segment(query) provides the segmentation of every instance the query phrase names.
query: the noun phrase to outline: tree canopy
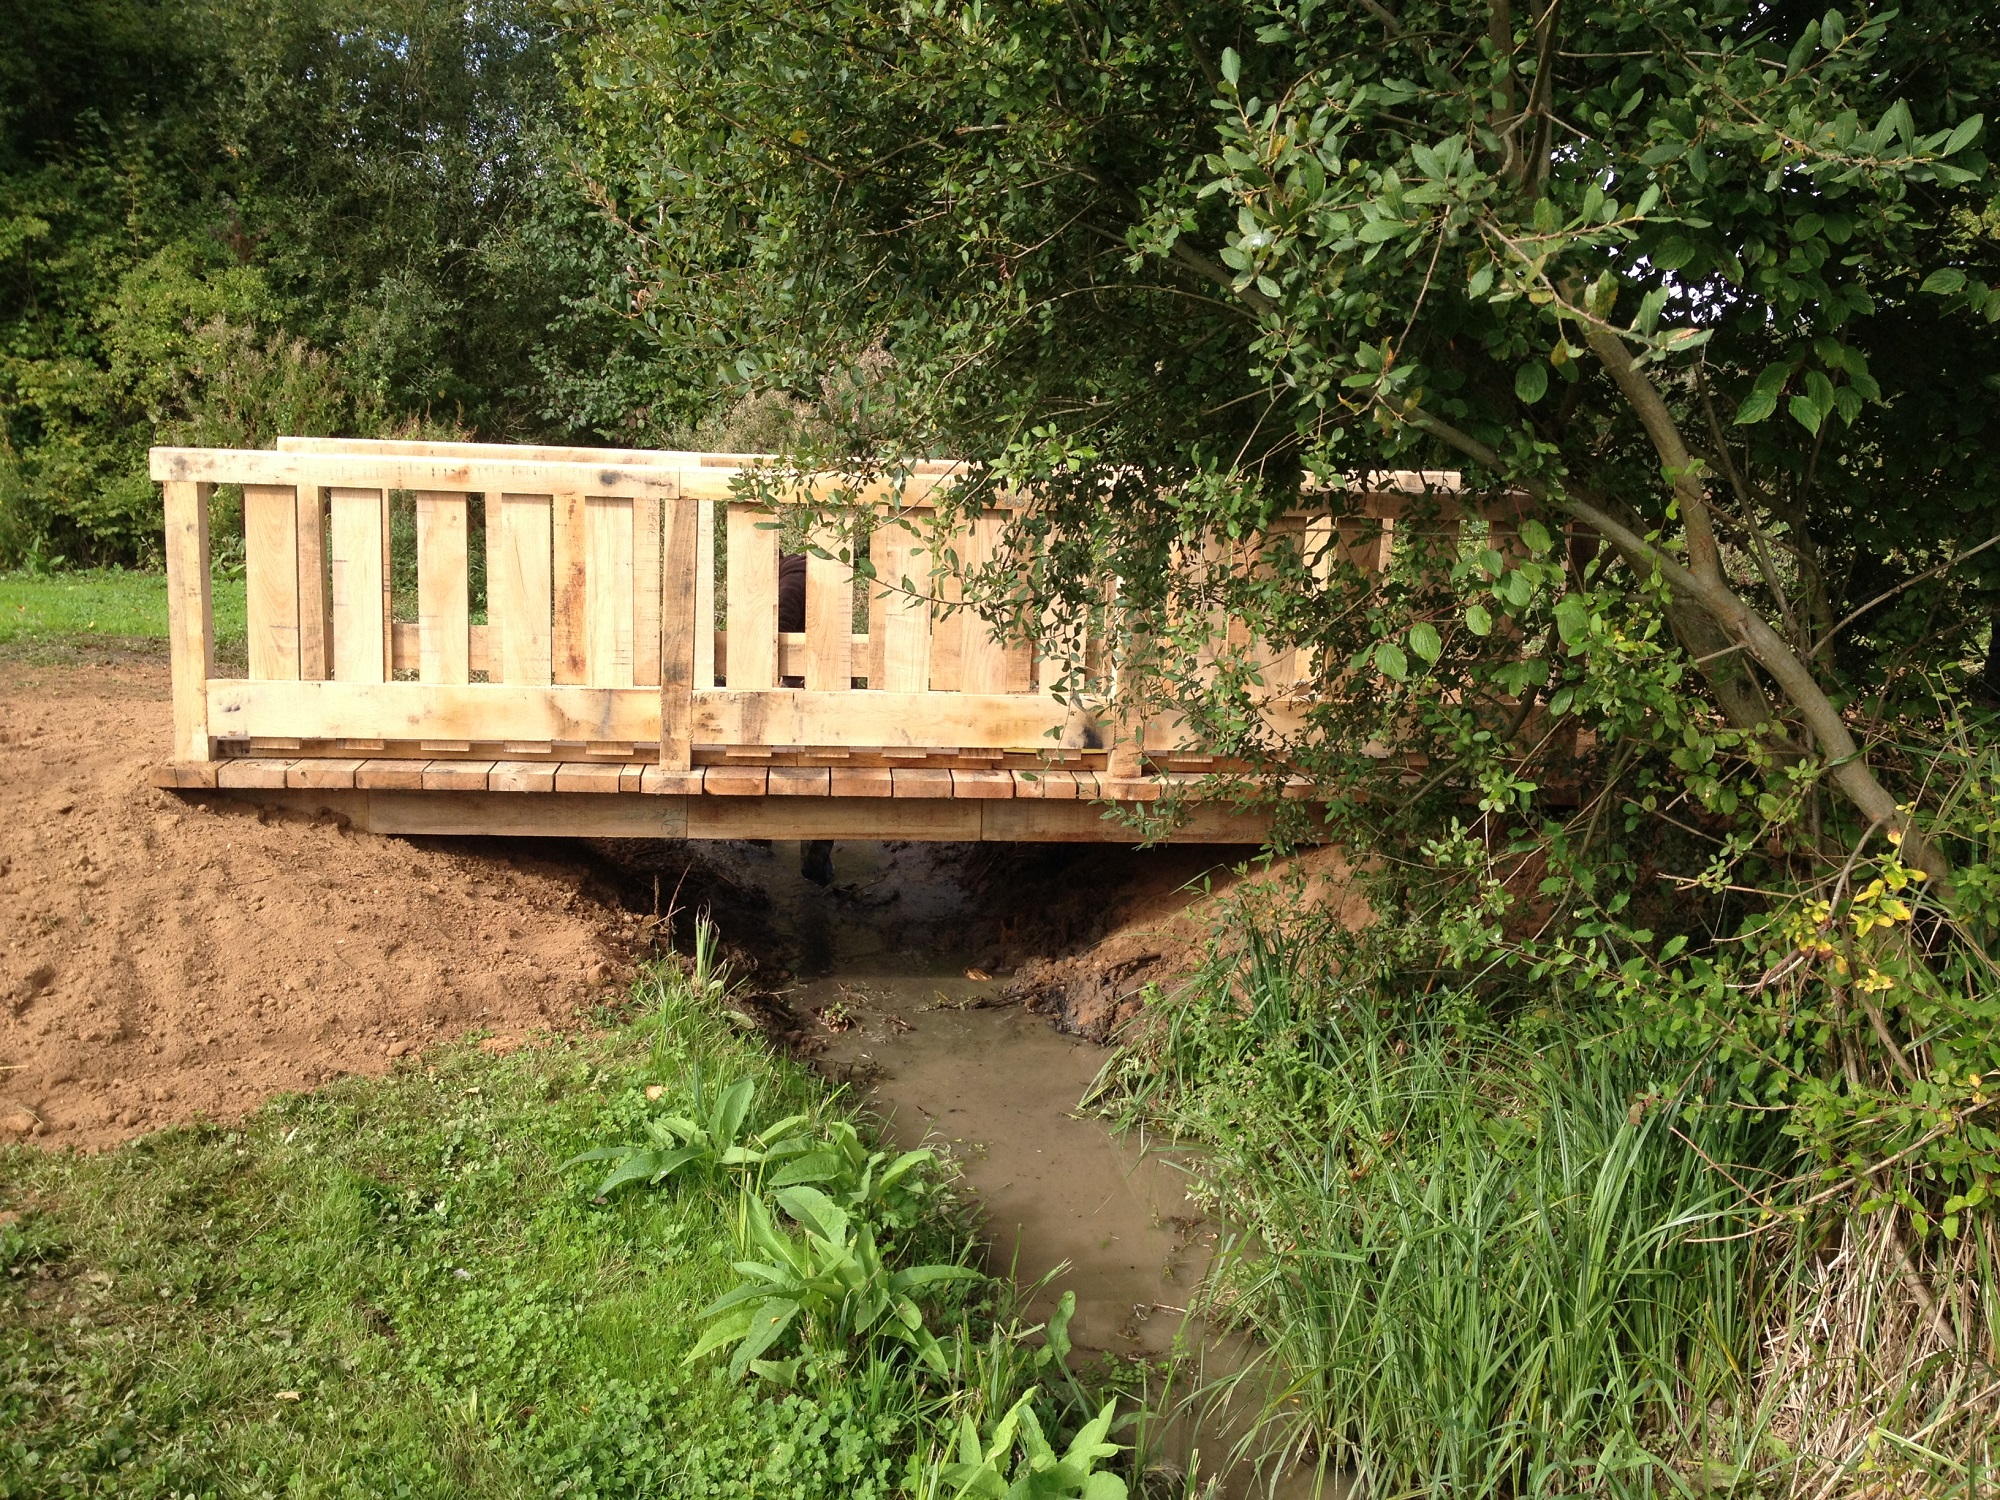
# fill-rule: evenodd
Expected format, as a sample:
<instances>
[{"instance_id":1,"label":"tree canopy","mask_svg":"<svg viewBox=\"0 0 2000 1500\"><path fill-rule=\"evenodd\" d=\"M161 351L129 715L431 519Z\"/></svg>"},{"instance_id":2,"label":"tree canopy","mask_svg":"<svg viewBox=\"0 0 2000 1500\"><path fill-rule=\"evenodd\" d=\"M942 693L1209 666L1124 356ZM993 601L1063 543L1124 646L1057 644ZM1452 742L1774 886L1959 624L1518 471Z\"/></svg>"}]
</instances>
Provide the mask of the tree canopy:
<instances>
[{"instance_id":1,"label":"tree canopy","mask_svg":"<svg viewBox=\"0 0 2000 1500\"><path fill-rule=\"evenodd\" d=\"M1994 443L1999 342L1993 171L1985 153L2000 47L1989 9L1948 3L1854 12L1735 2L1209 4L832 3L778 13L730 0L629 7L570 0L582 33L583 123L592 173L644 259L636 299L662 347L708 363L721 387L779 386L829 402L837 421L823 452L958 455L1029 500L1011 557L973 582L985 610L1027 631L1111 580L1144 628L1127 643L1119 691L1173 706L1215 743L1268 766L1306 766L1334 796L1335 827L1393 870L1388 893L1467 974L1633 999L1661 1025L1735 1050L1780 1093L1840 1095L1827 1119L1880 1121L1881 1096L1838 1074L1843 1038L1864 1038L1911 1140L1914 1095L1900 1047L1922 1046L1942 1074L2000 1064L1991 1027L1933 1024L1990 933L1978 780L1962 705L1979 691L2000 560ZM1384 587L1288 548L1269 523L1291 506L1335 508L1349 480L1393 470L1460 471L1473 501L1529 507L1517 531L1412 526ZM1858 863L1898 931L1916 889L1953 896L1966 949L1870 958L1827 937ZM1198 639L1223 617L1314 655L1322 683L1298 733L1274 737L1247 708L1268 685L1248 660L1218 671ZM1812 980L1767 986L1799 942L1825 962ZM1902 986L1899 1042L1869 995ZM1213 534L1258 539L1232 561L1201 550Z\"/></svg>"}]
</instances>

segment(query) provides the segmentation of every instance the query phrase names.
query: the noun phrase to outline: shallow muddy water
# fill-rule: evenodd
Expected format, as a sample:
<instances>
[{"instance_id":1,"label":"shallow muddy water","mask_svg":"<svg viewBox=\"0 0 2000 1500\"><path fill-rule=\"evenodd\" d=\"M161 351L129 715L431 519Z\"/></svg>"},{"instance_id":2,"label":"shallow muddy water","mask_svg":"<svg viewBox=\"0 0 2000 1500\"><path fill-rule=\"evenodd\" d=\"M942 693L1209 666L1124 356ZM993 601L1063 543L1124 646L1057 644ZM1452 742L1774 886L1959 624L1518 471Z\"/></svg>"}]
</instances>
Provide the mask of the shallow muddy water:
<instances>
[{"instance_id":1,"label":"shallow muddy water","mask_svg":"<svg viewBox=\"0 0 2000 1500\"><path fill-rule=\"evenodd\" d=\"M1175 1152L1112 1132L1076 1108L1110 1053L1055 1029L1047 1019L1001 997L1002 982L971 966L965 944L980 897L922 846L843 843L835 847L835 883L826 889L802 879L797 843L709 845L703 859L732 886L762 893L765 940L783 942L793 979L782 998L799 1017L819 1068L851 1086L901 1146L928 1145L955 1159L983 1209L991 1270L1027 1287L1045 1281L1028 1312L1044 1319L1064 1290L1077 1294L1072 1339L1081 1353L1157 1360L1174 1353L1210 1377L1240 1369L1251 1350L1241 1338L1218 1338L1187 1312L1218 1246L1218 1231L1189 1203ZM1248 1465L1221 1466L1196 1452L1226 1450L1240 1428L1240 1415L1227 1412L1196 1422L1183 1415L1156 1438L1160 1459L1177 1470L1225 1468L1217 1497L1337 1495L1335 1484L1316 1492L1308 1476L1258 1482Z\"/></svg>"}]
</instances>

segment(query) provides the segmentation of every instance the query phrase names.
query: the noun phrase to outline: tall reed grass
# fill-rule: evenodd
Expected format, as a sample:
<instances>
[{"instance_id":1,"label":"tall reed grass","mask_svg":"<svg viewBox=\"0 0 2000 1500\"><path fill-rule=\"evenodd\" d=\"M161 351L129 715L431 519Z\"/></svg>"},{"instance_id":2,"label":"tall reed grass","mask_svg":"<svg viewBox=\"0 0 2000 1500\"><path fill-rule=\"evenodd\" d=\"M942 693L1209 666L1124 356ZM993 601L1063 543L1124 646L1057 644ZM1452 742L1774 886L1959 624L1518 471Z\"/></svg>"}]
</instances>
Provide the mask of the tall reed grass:
<instances>
[{"instance_id":1,"label":"tall reed grass","mask_svg":"<svg viewBox=\"0 0 2000 1500\"><path fill-rule=\"evenodd\" d=\"M1210 1286L1212 1306L1258 1334L1267 1354L1208 1394L1240 1402L1251 1381L1264 1417L1243 1443L1355 1473L1371 1498L1732 1493L1838 1493L1869 1456L1909 1455L1880 1437L1885 1381L1928 1412L1960 1411L1975 1369L1963 1360L1930 1369L1858 1356L1865 1319L1834 1312L1856 1289L1845 1221L1785 1215L1783 1191L1801 1167L1779 1114L1745 1107L1710 1061L1595 1045L1584 1028L1526 1015L1499 1021L1440 995L1416 1005L1382 1003L1383 988L1343 979L1326 944L1248 926L1183 993L1160 1001L1107 1074L1102 1103L1119 1115L1207 1146L1201 1188L1237 1238ZM1979 1458L1922 1467L1952 1489L1977 1475Z\"/></svg>"}]
</instances>

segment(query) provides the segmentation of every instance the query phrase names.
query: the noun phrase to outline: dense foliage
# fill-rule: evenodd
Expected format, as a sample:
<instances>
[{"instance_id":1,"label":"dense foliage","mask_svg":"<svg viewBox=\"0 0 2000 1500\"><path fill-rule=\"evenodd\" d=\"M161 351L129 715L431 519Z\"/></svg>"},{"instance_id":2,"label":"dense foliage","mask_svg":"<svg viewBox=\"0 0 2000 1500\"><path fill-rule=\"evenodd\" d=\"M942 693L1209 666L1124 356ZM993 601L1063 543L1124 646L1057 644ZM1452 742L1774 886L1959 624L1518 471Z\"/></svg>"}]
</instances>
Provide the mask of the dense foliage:
<instances>
[{"instance_id":1,"label":"dense foliage","mask_svg":"<svg viewBox=\"0 0 2000 1500\"><path fill-rule=\"evenodd\" d=\"M1893 1289L1946 1347L1995 1358L1995 1308L1945 1269L1992 1253L2000 1030L1995 998L1991 620L1999 590L1997 185L1984 145L2000 93L2000 32L1988 7L1944 3L1858 11L1680 0L1186 3L1110 7L840 0L782 16L729 0L615 7L571 0L585 31L585 116L597 177L648 259L641 296L665 346L710 357L724 383L819 398L837 420L818 451L881 462L948 451L1021 496L1012 552L971 584L983 610L1025 632L1092 616L1115 586L1127 633L1109 645L1121 721L1168 709L1255 769L1305 768L1333 798L1331 831L1365 861L1377 927L1321 1003L1369 1003L1413 1028L1480 1015L1521 1038L1593 1038L1643 1106L1703 1068L1737 1109L1772 1112L1792 1153L1749 1201L1818 1255L1867 1224ZM1351 560L1383 531L1368 475L1445 472L1395 515L1386 572L1372 587ZM1278 519L1300 508L1335 525L1301 532ZM1275 717L1254 710L1294 684L1307 688Z\"/></svg>"},{"instance_id":2,"label":"dense foliage","mask_svg":"<svg viewBox=\"0 0 2000 1500\"><path fill-rule=\"evenodd\" d=\"M157 553L158 495L146 477L143 450L154 441L258 445L285 431L373 433L416 427L502 438L644 431L660 376L636 362L621 302L596 297L622 275L618 247L561 157L567 122L562 35L536 0L451 5L383 0L240 4L203 0L15 0L0 52L0 560L136 561Z\"/></svg>"}]
</instances>

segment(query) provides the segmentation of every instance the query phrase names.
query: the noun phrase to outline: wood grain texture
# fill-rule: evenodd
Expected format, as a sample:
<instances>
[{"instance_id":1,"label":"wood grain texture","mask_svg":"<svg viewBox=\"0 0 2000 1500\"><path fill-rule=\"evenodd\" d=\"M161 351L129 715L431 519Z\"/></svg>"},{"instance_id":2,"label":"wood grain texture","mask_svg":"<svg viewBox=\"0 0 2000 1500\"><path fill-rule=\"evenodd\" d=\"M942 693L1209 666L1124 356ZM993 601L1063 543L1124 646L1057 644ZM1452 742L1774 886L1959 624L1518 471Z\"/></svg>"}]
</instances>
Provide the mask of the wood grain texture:
<instances>
[{"instance_id":1,"label":"wood grain texture","mask_svg":"<svg viewBox=\"0 0 2000 1500\"><path fill-rule=\"evenodd\" d=\"M332 638L330 556L327 501L324 491L316 484L300 484L296 489L296 544L298 588L299 676L306 680L326 680L332 670Z\"/></svg>"},{"instance_id":2,"label":"wood grain texture","mask_svg":"<svg viewBox=\"0 0 2000 1500\"><path fill-rule=\"evenodd\" d=\"M658 735L658 695L651 689L598 689L580 686L453 685L394 682L368 684L339 682L255 683L232 679L211 679L207 685L208 720L216 734L234 738L288 735L311 739L404 741L447 740L487 744L531 742L654 744Z\"/></svg>"},{"instance_id":3,"label":"wood grain texture","mask_svg":"<svg viewBox=\"0 0 2000 1500\"><path fill-rule=\"evenodd\" d=\"M614 763L598 764L567 762L557 765L554 789L559 792L576 792L596 794L616 794L620 791L623 766Z\"/></svg>"},{"instance_id":4,"label":"wood grain texture","mask_svg":"<svg viewBox=\"0 0 2000 1500\"><path fill-rule=\"evenodd\" d=\"M766 794L768 769L760 766L710 766L703 772L703 791L707 796L760 797Z\"/></svg>"},{"instance_id":5,"label":"wood grain texture","mask_svg":"<svg viewBox=\"0 0 2000 1500\"><path fill-rule=\"evenodd\" d=\"M808 691L850 691L853 673L853 580L850 565L809 553L807 563L806 614L804 681Z\"/></svg>"},{"instance_id":6,"label":"wood grain texture","mask_svg":"<svg viewBox=\"0 0 2000 1500\"><path fill-rule=\"evenodd\" d=\"M274 789L286 786L287 773L294 762L288 759L257 757L230 758L219 763L216 784L218 788Z\"/></svg>"},{"instance_id":7,"label":"wood grain texture","mask_svg":"<svg viewBox=\"0 0 2000 1500\"><path fill-rule=\"evenodd\" d=\"M297 490L279 486L247 486L243 489L248 671L251 678L262 680L297 680L300 676L300 578L298 536L299 512Z\"/></svg>"},{"instance_id":8,"label":"wood grain texture","mask_svg":"<svg viewBox=\"0 0 2000 1500\"><path fill-rule=\"evenodd\" d=\"M634 686L657 686L660 682L662 583L662 503L655 497L643 497L632 501L632 669Z\"/></svg>"},{"instance_id":9,"label":"wood grain texture","mask_svg":"<svg viewBox=\"0 0 2000 1500\"><path fill-rule=\"evenodd\" d=\"M424 683L468 683L470 667L468 496L459 493L426 491L415 495L418 580L419 677Z\"/></svg>"},{"instance_id":10,"label":"wood grain texture","mask_svg":"<svg viewBox=\"0 0 2000 1500\"><path fill-rule=\"evenodd\" d=\"M710 688L715 685L717 674L716 627L716 501L684 502L695 507L697 519L694 591L693 595L695 652L693 687Z\"/></svg>"},{"instance_id":11,"label":"wood grain texture","mask_svg":"<svg viewBox=\"0 0 2000 1500\"><path fill-rule=\"evenodd\" d=\"M333 678L341 682L378 683L387 680L390 672L388 526L386 495L382 490L336 488L330 489L333 644Z\"/></svg>"},{"instance_id":12,"label":"wood grain texture","mask_svg":"<svg viewBox=\"0 0 2000 1500\"><path fill-rule=\"evenodd\" d=\"M556 789L556 777L559 763L545 762L496 761L488 773L487 790L497 792L530 793L553 793Z\"/></svg>"},{"instance_id":13,"label":"wood grain texture","mask_svg":"<svg viewBox=\"0 0 2000 1500\"><path fill-rule=\"evenodd\" d=\"M838 797L876 797L887 798L893 796L893 770L888 767L859 767L837 766L830 768L830 795Z\"/></svg>"},{"instance_id":14,"label":"wood grain texture","mask_svg":"<svg viewBox=\"0 0 2000 1500\"><path fill-rule=\"evenodd\" d=\"M1036 694L977 695L973 694L779 691L743 693L733 688L694 693L693 740L701 744L991 748L1038 751L1052 748L1065 720L1063 705Z\"/></svg>"},{"instance_id":15,"label":"wood grain texture","mask_svg":"<svg viewBox=\"0 0 2000 1500\"><path fill-rule=\"evenodd\" d=\"M978 799L1011 799L1015 794L1014 776L1010 771L993 769L951 769L952 796L959 798Z\"/></svg>"},{"instance_id":16,"label":"wood grain texture","mask_svg":"<svg viewBox=\"0 0 2000 1500\"><path fill-rule=\"evenodd\" d=\"M552 496L551 525L551 575L552 597L551 647L552 681L558 684L582 684L588 680L587 646L585 621L587 568L586 503L582 492L564 491Z\"/></svg>"},{"instance_id":17,"label":"wood grain texture","mask_svg":"<svg viewBox=\"0 0 2000 1500\"><path fill-rule=\"evenodd\" d=\"M830 795L830 773L827 767L775 766L769 767L766 794L773 797L815 796L822 797Z\"/></svg>"},{"instance_id":18,"label":"wood grain texture","mask_svg":"<svg viewBox=\"0 0 2000 1500\"><path fill-rule=\"evenodd\" d=\"M770 521L769 514L735 503L727 511L726 616L729 633L728 680L731 690L776 688L778 681L777 642L778 608L778 536L774 530L762 529L759 523Z\"/></svg>"},{"instance_id":19,"label":"wood grain texture","mask_svg":"<svg viewBox=\"0 0 2000 1500\"><path fill-rule=\"evenodd\" d=\"M542 685L551 683L551 496L503 493L500 498L500 545L497 558L489 558L489 631L497 631L499 650L488 675L509 685Z\"/></svg>"},{"instance_id":20,"label":"wood grain texture","mask_svg":"<svg viewBox=\"0 0 2000 1500\"><path fill-rule=\"evenodd\" d=\"M360 761L353 777L356 788L388 790L416 790L422 787L422 772L429 761L398 758L373 758Z\"/></svg>"},{"instance_id":21,"label":"wood grain texture","mask_svg":"<svg viewBox=\"0 0 2000 1500\"><path fill-rule=\"evenodd\" d=\"M605 497L586 497L583 513L585 556L582 626L586 684L599 687L627 687L635 684L634 654L635 606L633 513L631 500Z\"/></svg>"},{"instance_id":22,"label":"wood grain texture","mask_svg":"<svg viewBox=\"0 0 2000 1500\"><path fill-rule=\"evenodd\" d=\"M427 764L422 773L422 788L431 791L485 791L493 761L436 760Z\"/></svg>"},{"instance_id":23,"label":"wood grain texture","mask_svg":"<svg viewBox=\"0 0 2000 1500\"><path fill-rule=\"evenodd\" d=\"M705 796L686 800L688 838L901 839L932 841L969 841L981 838L981 807L1012 804L851 797L791 798Z\"/></svg>"},{"instance_id":24,"label":"wood grain texture","mask_svg":"<svg viewBox=\"0 0 2000 1500\"><path fill-rule=\"evenodd\" d=\"M698 641L705 635L712 641L714 633L701 628L696 604L700 556L699 511L695 506L680 502L668 507L662 544L663 549L659 691L657 701L660 765L669 770L685 770L691 766L693 737L692 704Z\"/></svg>"},{"instance_id":25,"label":"wood grain texture","mask_svg":"<svg viewBox=\"0 0 2000 1500\"><path fill-rule=\"evenodd\" d=\"M293 763L287 770L285 785L292 787L315 788L344 788L354 786L357 772L366 762L356 758L306 758Z\"/></svg>"},{"instance_id":26,"label":"wood grain texture","mask_svg":"<svg viewBox=\"0 0 2000 1500\"><path fill-rule=\"evenodd\" d=\"M876 639L881 672L880 681L870 680L870 689L894 692L920 692L928 689L931 675L932 608L929 598L929 557L919 536L899 525L878 526L871 539L871 557L878 576L872 587L869 612L871 638Z\"/></svg>"},{"instance_id":27,"label":"wood grain texture","mask_svg":"<svg viewBox=\"0 0 2000 1500\"><path fill-rule=\"evenodd\" d=\"M1026 644L1004 644L986 622L968 609L957 616L959 661L957 690L967 693L1025 693L1032 689L1032 652ZM957 542L962 574L968 575L992 565L1001 552L1005 521L1001 516L982 516L972 520Z\"/></svg>"},{"instance_id":28,"label":"wood grain texture","mask_svg":"<svg viewBox=\"0 0 2000 1500\"><path fill-rule=\"evenodd\" d=\"M657 765L647 766L641 777L640 790L645 795L701 795L703 790L704 771L697 769L673 769Z\"/></svg>"},{"instance_id":29,"label":"wood grain texture","mask_svg":"<svg viewBox=\"0 0 2000 1500\"><path fill-rule=\"evenodd\" d=\"M173 721L172 757L178 762L204 762L211 759L205 684L215 671L209 544L209 485L177 481L164 485L165 531Z\"/></svg>"}]
</instances>

